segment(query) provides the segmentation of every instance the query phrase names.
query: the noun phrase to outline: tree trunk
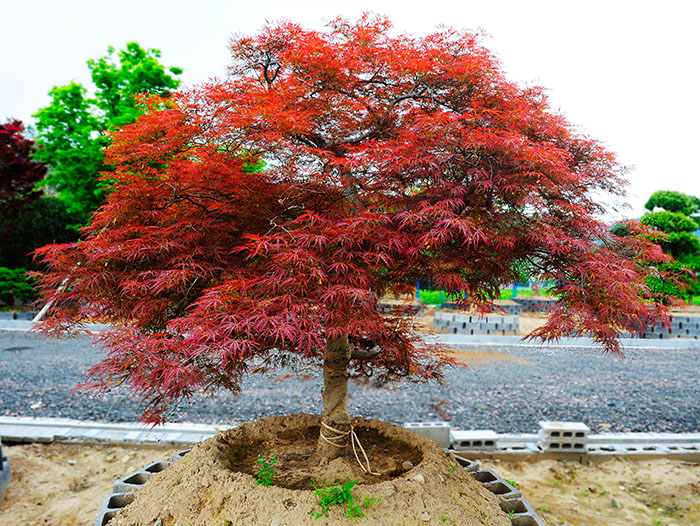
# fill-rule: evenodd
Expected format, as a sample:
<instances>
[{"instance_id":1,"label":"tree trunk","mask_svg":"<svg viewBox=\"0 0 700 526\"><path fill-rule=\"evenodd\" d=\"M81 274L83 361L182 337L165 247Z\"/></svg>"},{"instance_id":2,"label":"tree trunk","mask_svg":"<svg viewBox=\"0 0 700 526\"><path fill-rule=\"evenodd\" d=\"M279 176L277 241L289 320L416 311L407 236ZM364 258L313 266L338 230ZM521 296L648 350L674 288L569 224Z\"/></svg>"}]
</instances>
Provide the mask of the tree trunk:
<instances>
[{"instance_id":1,"label":"tree trunk","mask_svg":"<svg viewBox=\"0 0 700 526\"><path fill-rule=\"evenodd\" d=\"M347 399L348 369L351 353L347 336L327 340L324 364L324 385L322 393L323 403L322 425L315 456L319 461L323 458L332 459L344 454L349 443L349 437L346 433L350 430L351 419L347 407Z\"/></svg>"}]
</instances>

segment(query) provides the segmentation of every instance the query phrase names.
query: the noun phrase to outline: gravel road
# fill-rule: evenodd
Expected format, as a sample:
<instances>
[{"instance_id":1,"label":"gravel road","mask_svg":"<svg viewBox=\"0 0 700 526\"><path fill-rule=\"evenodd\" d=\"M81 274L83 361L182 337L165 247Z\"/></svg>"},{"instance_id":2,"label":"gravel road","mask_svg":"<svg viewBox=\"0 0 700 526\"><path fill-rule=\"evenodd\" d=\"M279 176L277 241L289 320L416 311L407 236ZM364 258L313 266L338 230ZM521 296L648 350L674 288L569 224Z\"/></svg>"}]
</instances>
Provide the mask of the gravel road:
<instances>
[{"instance_id":1,"label":"gravel road","mask_svg":"<svg viewBox=\"0 0 700 526\"><path fill-rule=\"evenodd\" d=\"M453 425L468 429L491 429L500 433L536 433L540 419L585 422L593 431L658 432L700 432L700 351L676 349L628 349L625 360L602 354L599 348L583 348L479 345L474 348L492 354L493 359L479 360L467 368L448 371L448 385L401 384L378 388L361 383L351 383L349 407L351 414L393 422L449 420ZM126 388L119 388L104 396L71 392L88 368L99 360L100 354L87 336L57 341L25 332L0 331L0 416L58 417L115 422L137 421L141 405ZM308 377L285 377L291 371L277 371L272 376L247 378L239 395L221 392L211 397L199 397L181 405L169 420L230 424L278 414L320 411L321 376L315 371Z\"/></svg>"}]
</instances>

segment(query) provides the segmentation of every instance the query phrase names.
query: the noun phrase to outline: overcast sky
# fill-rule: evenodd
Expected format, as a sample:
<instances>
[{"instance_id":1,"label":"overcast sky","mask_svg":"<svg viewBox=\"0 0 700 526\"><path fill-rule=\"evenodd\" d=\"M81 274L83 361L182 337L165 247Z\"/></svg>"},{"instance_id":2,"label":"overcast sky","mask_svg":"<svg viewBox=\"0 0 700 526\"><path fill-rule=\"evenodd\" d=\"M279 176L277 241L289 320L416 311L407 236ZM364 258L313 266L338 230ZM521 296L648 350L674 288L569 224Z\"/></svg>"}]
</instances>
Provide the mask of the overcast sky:
<instances>
[{"instance_id":1,"label":"overcast sky","mask_svg":"<svg viewBox=\"0 0 700 526\"><path fill-rule=\"evenodd\" d=\"M268 20L289 19L311 28L322 29L327 21L339 15L355 19L365 10L389 16L398 32L425 35L441 25L478 30L489 35L484 42L500 59L510 80L547 87L552 107L563 113L581 132L604 142L630 170L628 192L629 216L640 216L646 200L655 189L677 190L700 196L700 39L700 3L695 0L636 0L538 1L516 0L405 1L359 0L340 2L327 1L147 0L0 0L2 39L0 50L0 122L13 117L32 123L32 114L49 102L48 90L73 80L90 85L86 60L104 56L108 45L121 49L129 40L162 50L162 63L184 68L184 85L193 85L224 74L228 61L227 44L232 35L254 33Z\"/></svg>"}]
</instances>

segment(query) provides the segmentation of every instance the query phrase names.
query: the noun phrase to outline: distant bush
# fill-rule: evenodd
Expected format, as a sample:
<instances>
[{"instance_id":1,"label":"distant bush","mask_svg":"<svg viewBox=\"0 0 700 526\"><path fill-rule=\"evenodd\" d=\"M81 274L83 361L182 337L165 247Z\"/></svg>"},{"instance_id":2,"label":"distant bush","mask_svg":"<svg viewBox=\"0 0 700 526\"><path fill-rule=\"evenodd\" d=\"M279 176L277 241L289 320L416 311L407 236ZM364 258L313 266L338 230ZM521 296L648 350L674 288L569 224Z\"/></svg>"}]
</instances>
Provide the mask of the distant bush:
<instances>
[{"instance_id":1,"label":"distant bush","mask_svg":"<svg viewBox=\"0 0 700 526\"><path fill-rule=\"evenodd\" d=\"M7 305L14 305L15 301L23 303L32 301L36 298L37 294L32 282L32 278L28 276L25 269L11 269L4 267L0 267L0 300Z\"/></svg>"}]
</instances>

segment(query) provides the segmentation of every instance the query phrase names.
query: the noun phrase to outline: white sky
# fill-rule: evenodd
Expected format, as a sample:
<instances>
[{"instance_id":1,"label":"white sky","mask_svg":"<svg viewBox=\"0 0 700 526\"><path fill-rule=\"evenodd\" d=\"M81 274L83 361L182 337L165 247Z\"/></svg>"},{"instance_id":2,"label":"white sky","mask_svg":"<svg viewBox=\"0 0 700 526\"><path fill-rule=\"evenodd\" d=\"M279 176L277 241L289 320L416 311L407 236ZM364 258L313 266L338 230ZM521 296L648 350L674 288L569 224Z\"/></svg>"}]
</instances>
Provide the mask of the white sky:
<instances>
[{"instance_id":1,"label":"white sky","mask_svg":"<svg viewBox=\"0 0 700 526\"><path fill-rule=\"evenodd\" d=\"M129 41L163 50L162 63L183 67L185 85L196 84L224 74L228 59L227 43L232 35L254 33L268 20L289 19L311 28L322 29L325 22L339 15L355 19L365 10L390 16L397 31L424 36L441 24L483 31L490 36L483 42L500 58L510 80L541 85L548 89L551 103L584 133L605 143L631 171L628 201L633 206L626 215L638 217L648 196L657 189L676 190L700 196L700 170L697 159L700 147L700 3L695 0L578 0L493 0L429 1L357 0L350 2L319 1L161 0L0 0L2 39L0 47L0 121L15 117L31 124L31 115L50 101L47 94L51 87L75 80L87 86L91 85L86 60L105 56L108 44L120 49Z\"/></svg>"}]
</instances>

